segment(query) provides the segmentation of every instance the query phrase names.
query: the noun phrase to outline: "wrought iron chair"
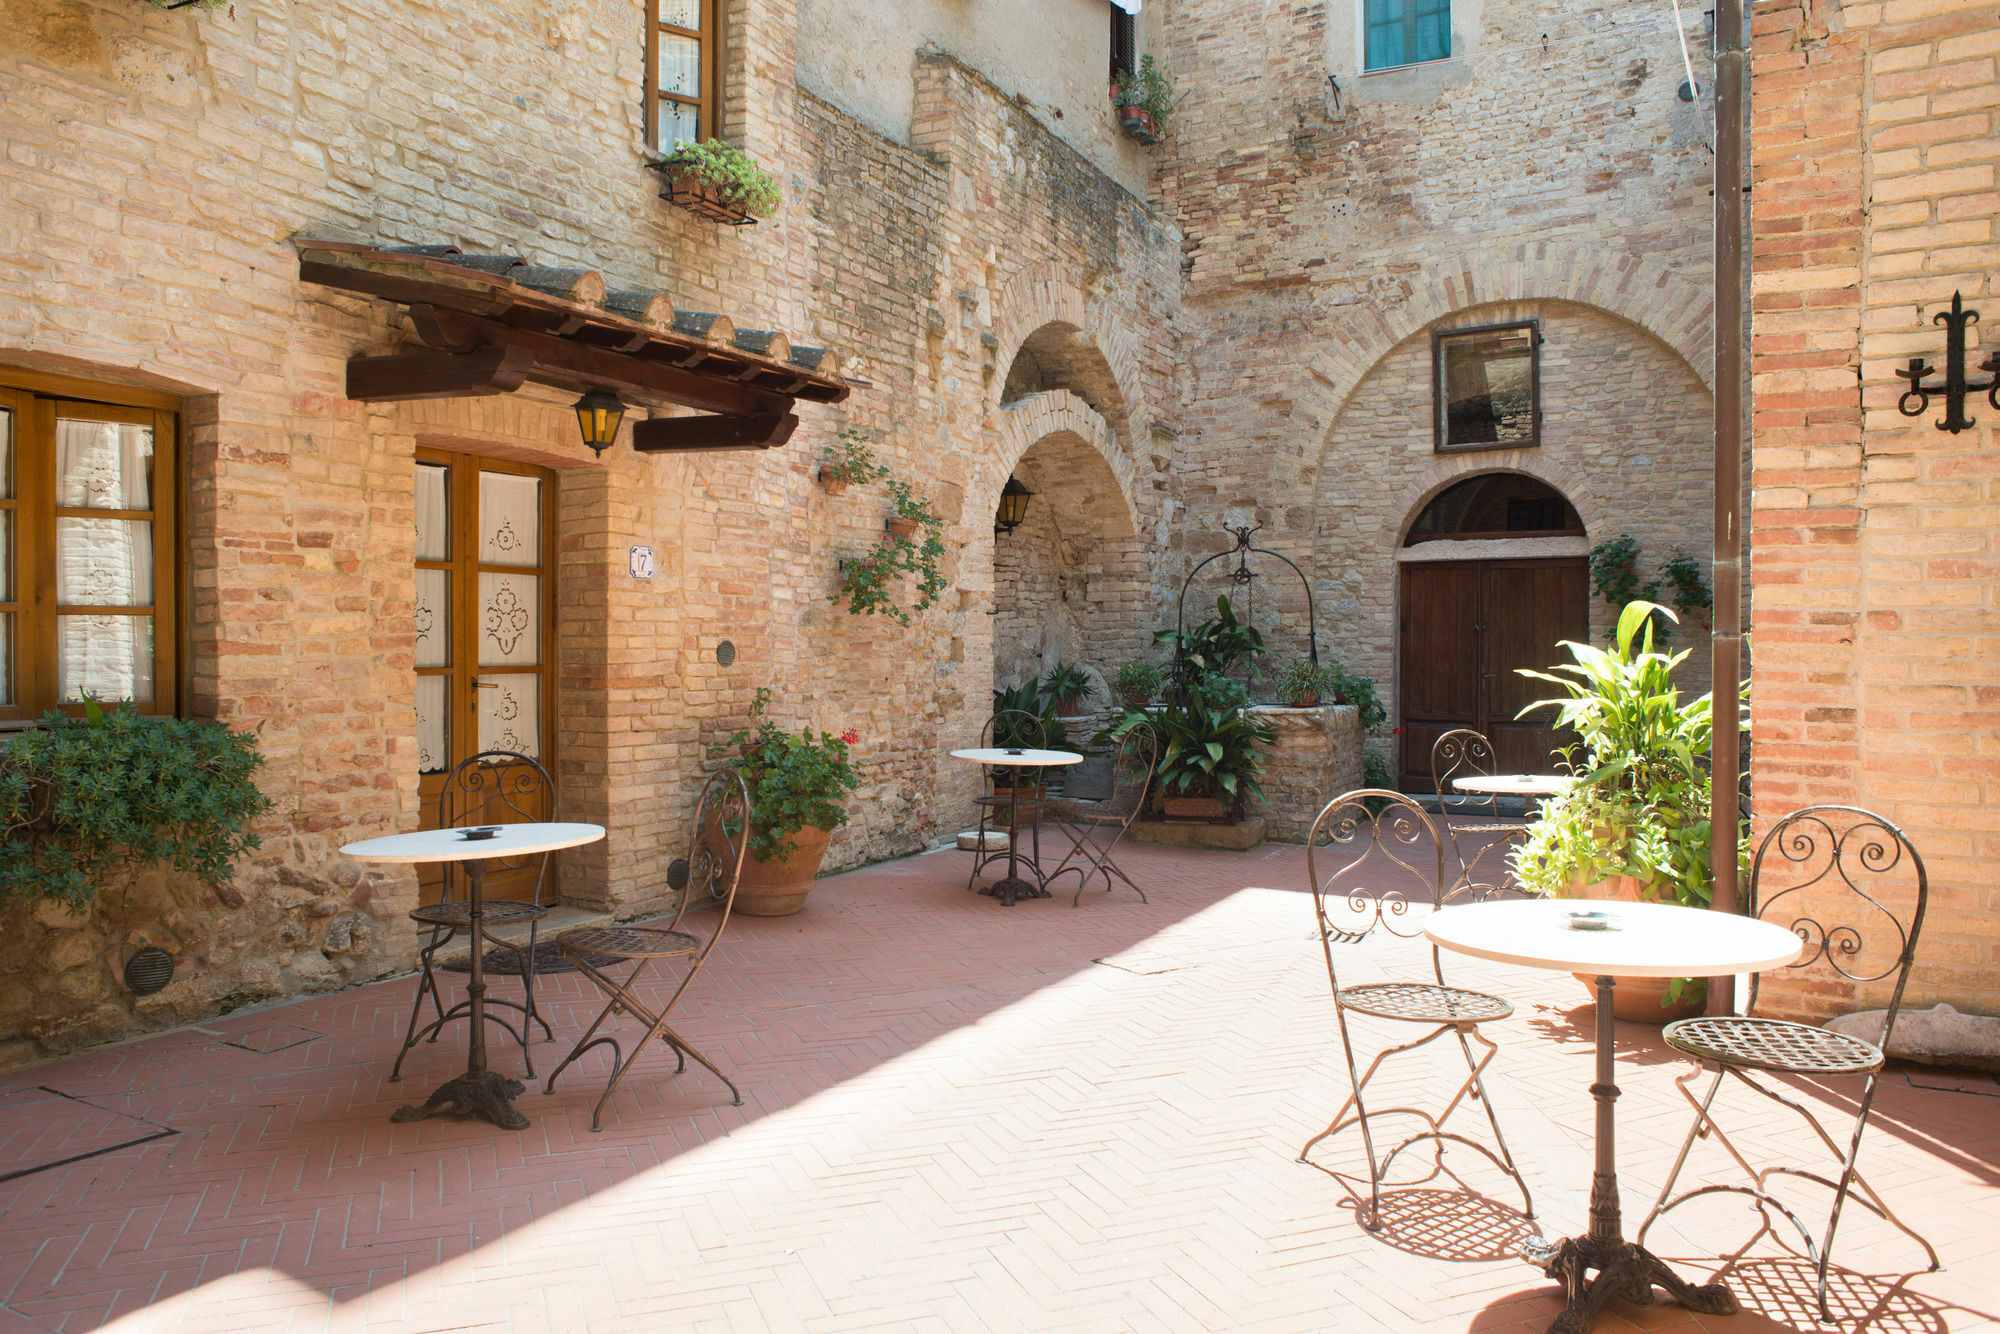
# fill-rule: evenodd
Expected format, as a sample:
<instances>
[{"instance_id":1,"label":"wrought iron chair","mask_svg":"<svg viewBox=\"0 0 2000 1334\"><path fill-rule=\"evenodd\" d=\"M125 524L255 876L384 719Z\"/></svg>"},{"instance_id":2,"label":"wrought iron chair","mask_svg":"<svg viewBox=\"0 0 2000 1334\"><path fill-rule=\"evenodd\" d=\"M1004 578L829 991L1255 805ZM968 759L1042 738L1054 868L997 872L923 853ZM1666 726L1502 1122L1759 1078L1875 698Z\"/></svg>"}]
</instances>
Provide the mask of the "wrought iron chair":
<instances>
[{"instance_id":1,"label":"wrought iron chair","mask_svg":"<svg viewBox=\"0 0 2000 1334\"><path fill-rule=\"evenodd\" d=\"M1513 877L1506 863L1506 850L1526 835L1526 822L1500 822L1497 794L1456 791L1451 782L1457 777L1492 776L1498 768L1491 740L1475 729L1457 729L1441 735L1433 744L1431 766L1438 807L1452 854L1459 867L1458 882L1510 885Z\"/></svg>"},{"instance_id":2,"label":"wrought iron chair","mask_svg":"<svg viewBox=\"0 0 2000 1334\"><path fill-rule=\"evenodd\" d=\"M556 787L546 769L536 759L514 751L488 750L469 757L451 768L436 799L437 828L556 819ZM530 1024L538 1024L550 1040L553 1032L537 1010L534 992L538 923L550 910L541 902L548 882L549 853L534 853L522 857L493 859L485 864L486 877L534 867L534 890L530 899L486 898L483 903L484 927L529 925L527 946L488 935L489 952L506 951L523 979L524 997L521 1003L488 996L484 1006L487 1019L501 1025L521 1045L529 1078L535 1076L529 1044ZM405 1039L389 1078L398 1082L402 1061L419 1041L435 1041L444 1024L471 1008L467 999L448 1009L442 1007L435 956L462 932L470 933L470 899L452 892L465 873L461 866L443 862L443 893L439 902L418 907L408 915L428 936L420 947L420 981ZM518 1032L494 1007L510 1008L522 1015ZM420 1024L423 1002L428 995L437 1016L428 1024Z\"/></svg>"},{"instance_id":3,"label":"wrought iron chair","mask_svg":"<svg viewBox=\"0 0 2000 1334\"><path fill-rule=\"evenodd\" d=\"M676 1006L684 997L726 931L749 840L749 796L743 780L734 769L717 772L705 784L696 803L686 863L670 870L670 883L680 879L680 906L666 927L620 925L572 928L556 936L559 950L608 997L603 1010L546 1080L544 1093L552 1093L559 1075L588 1049L609 1044L613 1060L612 1072L593 1109L591 1131L600 1132L603 1108L647 1044L656 1037L675 1051L678 1059L676 1075L685 1072L690 1056L729 1086L734 1106L742 1105L741 1093L727 1074L667 1023ZM687 970L671 994L656 1011L633 990L655 960L686 959ZM720 904L720 916L706 942L679 927L691 906ZM628 1053L611 1034L598 1034L607 1021L623 1012L648 1025ZM628 961L634 966L622 979L612 976L611 969Z\"/></svg>"},{"instance_id":4,"label":"wrought iron chair","mask_svg":"<svg viewBox=\"0 0 2000 1334\"><path fill-rule=\"evenodd\" d=\"M1449 985L1443 978L1438 949L1431 948L1434 981L1342 984L1334 946L1358 943L1377 927L1406 938L1419 932L1409 912L1414 896L1395 881L1413 882L1431 909L1490 897L1498 891L1460 884L1441 892L1445 868L1444 835L1416 802L1400 793L1366 788L1333 798L1316 818L1307 847L1308 874L1352 1092L1325 1129L1302 1146L1297 1159L1303 1163L1315 1145L1342 1130L1358 1125L1369 1164L1369 1195L1362 1224L1371 1231L1378 1227L1381 1188L1396 1157L1412 1145L1429 1141L1437 1154L1429 1173L1402 1186L1429 1180L1442 1170L1446 1142L1464 1144L1483 1155L1520 1187L1529 1220L1535 1216L1531 1194L1508 1148L1483 1084L1483 1072L1498 1048L1479 1031L1479 1024L1507 1019L1514 1007L1502 998ZM1437 1116L1417 1107L1370 1108L1365 1100L1366 1087L1386 1058L1426 1046L1449 1033L1456 1038L1469 1072ZM1360 1073L1348 1014L1429 1027L1420 1038L1382 1049ZM1499 1151L1444 1127L1469 1098L1483 1107ZM1377 1156L1373 1122L1394 1115L1414 1116L1424 1127ZM1346 860L1322 877L1320 864L1327 853ZM1485 1049L1475 1058L1473 1042Z\"/></svg>"},{"instance_id":5,"label":"wrought iron chair","mask_svg":"<svg viewBox=\"0 0 2000 1334\"><path fill-rule=\"evenodd\" d=\"M1792 968L1801 970L1823 961L1837 976L1860 984L1895 978L1877 1044L1807 1024L1755 1017L1758 978L1751 978L1746 1016L1700 1017L1673 1022L1662 1031L1667 1044L1700 1063L1676 1081L1696 1114L1663 1189L1638 1232L1640 1243L1655 1219L1693 1198L1714 1193L1742 1193L1757 1202L1763 1223L1744 1250L1773 1229L1769 1209L1775 1209L1797 1229L1816 1268L1819 1319L1833 1320L1827 1304L1828 1271L1834 1238L1844 1205L1851 1198L1922 1245L1935 1272L1941 1262L1929 1242L1899 1219L1856 1169L1856 1158L1918 943L1927 904L1927 875L1918 851L1902 831L1879 815L1856 807L1817 804L1790 813L1763 838L1755 859L1744 909L1748 915L1786 923L1807 947ZM1789 1165L1755 1168L1716 1123L1711 1109L1726 1076L1800 1115L1841 1169L1837 1178ZM1784 1076L1863 1078L1852 1131L1845 1152L1807 1106L1766 1082ZM1712 1135L1754 1185L1710 1184L1672 1194L1696 1138ZM1773 1176L1797 1176L1834 1192L1820 1243L1795 1211L1767 1189ZM1715 1077L1699 1096L1691 1085L1706 1071ZM1888 900L1907 897L1908 924ZM1833 925L1852 912L1861 914L1858 923Z\"/></svg>"},{"instance_id":6,"label":"wrought iron chair","mask_svg":"<svg viewBox=\"0 0 2000 1334\"><path fill-rule=\"evenodd\" d=\"M1076 907L1091 878L1102 875L1107 894L1114 888L1114 877L1139 893L1142 903L1149 902L1144 891L1111 857L1140 810L1157 765L1158 741L1152 725L1139 721L1123 734L1114 750L1103 757L1109 761L1102 787L1093 792L1088 785L1089 775L1078 774L1090 761L1071 769L1063 797L1044 801L1044 812L1069 839L1073 847L1045 879L1049 881L1072 871L1080 876L1072 907Z\"/></svg>"},{"instance_id":7,"label":"wrought iron chair","mask_svg":"<svg viewBox=\"0 0 2000 1334\"><path fill-rule=\"evenodd\" d=\"M1039 716L1026 710L1004 709L992 715L982 729L980 748L1046 748L1048 723ZM1001 829L997 813L1014 807L1014 799L994 794L995 781L989 770L987 790L974 800L980 812L977 841L966 890L974 890L984 869L995 862L1005 862L1010 852L1005 844L996 850L988 847L988 834ZM1039 873L1040 841L1040 812L1045 799L1032 797L1018 802L1017 813L1029 823L1031 851L1015 848L1016 859L1028 861ZM1010 775L1018 784L1026 776L1027 770L1013 770Z\"/></svg>"}]
</instances>

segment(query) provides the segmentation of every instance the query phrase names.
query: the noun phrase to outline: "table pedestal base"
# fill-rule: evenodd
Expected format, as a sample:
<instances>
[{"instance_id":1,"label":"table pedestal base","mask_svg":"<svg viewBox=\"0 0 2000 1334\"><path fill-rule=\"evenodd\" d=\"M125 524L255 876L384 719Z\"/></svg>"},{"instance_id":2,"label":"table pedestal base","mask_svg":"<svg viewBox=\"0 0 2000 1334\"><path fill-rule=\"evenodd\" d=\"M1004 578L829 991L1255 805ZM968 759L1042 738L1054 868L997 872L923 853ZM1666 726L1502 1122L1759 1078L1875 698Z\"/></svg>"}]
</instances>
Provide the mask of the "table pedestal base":
<instances>
[{"instance_id":1,"label":"table pedestal base","mask_svg":"<svg viewBox=\"0 0 2000 1334\"><path fill-rule=\"evenodd\" d=\"M514 1108L511 1100L524 1092L525 1085L520 1081L489 1070L459 1075L436 1089L422 1106L405 1106L392 1113L391 1121L399 1123L419 1121L443 1111L462 1116L478 1116L501 1128L513 1130L526 1129L530 1120Z\"/></svg>"},{"instance_id":2,"label":"table pedestal base","mask_svg":"<svg viewBox=\"0 0 2000 1334\"><path fill-rule=\"evenodd\" d=\"M976 891L980 894L1000 897L1004 906L1012 906L1017 899L1051 898L1051 893L1026 880L1010 876Z\"/></svg>"},{"instance_id":3,"label":"table pedestal base","mask_svg":"<svg viewBox=\"0 0 2000 1334\"><path fill-rule=\"evenodd\" d=\"M1585 1334L1608 1299L1619 1295L1636 1305L1650 1305L1655 1301L1654 1286L1662 1288L1673 1301L1696 1313L1722 1315L1738 1313L1740 1304L1720 1282L1699 1286L1689 1284L1641 1246L1623 1241L1607 1242L1585 1236L1552 1241L1537 1237L1522 1244L1522 1258L1562 1284L1567 1302L1565 1311L1549 1326L1549 1334ZM1590 1270L1597 1270L1595 1279L1585 1277Z\"/></svg>"}]
</instances>

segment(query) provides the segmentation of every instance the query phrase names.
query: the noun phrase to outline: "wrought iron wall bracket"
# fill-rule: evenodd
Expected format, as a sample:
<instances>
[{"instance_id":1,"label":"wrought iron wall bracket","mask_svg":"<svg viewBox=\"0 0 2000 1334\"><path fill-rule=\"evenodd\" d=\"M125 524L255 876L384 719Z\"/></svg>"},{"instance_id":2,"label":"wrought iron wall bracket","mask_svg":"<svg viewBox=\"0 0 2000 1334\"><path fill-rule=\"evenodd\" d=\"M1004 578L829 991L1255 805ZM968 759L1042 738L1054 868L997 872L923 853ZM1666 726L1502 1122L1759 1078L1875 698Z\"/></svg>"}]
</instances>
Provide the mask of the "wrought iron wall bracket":
<instances>
[{"instance_id":1,"label":"wrought iron wall bracket","mask_svg":"<svg viewBox=\"0 0 2000 1334\"><path fill-rule=\"evenodd\" d=\"M1932 397L1941 394L1945 400L1945 417L1936 424L1938 430L1957 433L1973 428L1977 420L1964 415L1966 395L1984 393L1996 410L2000 412L2000 352L1987 357L1977 368L1994 373L1994 377L1978 384L1966 381L1966 347L1968 327L1978 322L1979 312L1963 308L1961 293L1954 291L1950 312L1937 312L1932 322L1946 326L1948 336L1943 384L1924 384L1922 379L1935 368L1922 358L1910 358L1908 368L1894 373L1910 382L1910 388L1900 396L1897 407L1903 416L1916 417L1927 411Z\"/></svg>"}]
</instances>

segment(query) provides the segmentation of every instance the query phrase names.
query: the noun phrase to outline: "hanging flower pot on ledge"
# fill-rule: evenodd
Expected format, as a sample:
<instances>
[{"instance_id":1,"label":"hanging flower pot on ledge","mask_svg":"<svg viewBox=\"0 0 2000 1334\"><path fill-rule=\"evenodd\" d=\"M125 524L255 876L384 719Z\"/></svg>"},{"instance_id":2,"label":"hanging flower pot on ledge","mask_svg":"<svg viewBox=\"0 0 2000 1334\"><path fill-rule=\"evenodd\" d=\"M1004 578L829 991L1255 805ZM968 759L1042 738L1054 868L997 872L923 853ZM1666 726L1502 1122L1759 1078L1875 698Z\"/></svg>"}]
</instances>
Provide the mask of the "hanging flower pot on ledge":
<instances>
[{"instance_id":1,"label":"hanging flower pot on ledge","mask_svg":"<svg viewBox=\"0 0 2000 1334\"><path fill-rule=\"evenodd\" d=\"M783 196L775 180L758 165L752 156L717 139L696 143L682 143L671 154L647 166L661 174L666 184L661 197L704 218L732 226L748 225L775 212Z\"/></svg>"}]
</instances>

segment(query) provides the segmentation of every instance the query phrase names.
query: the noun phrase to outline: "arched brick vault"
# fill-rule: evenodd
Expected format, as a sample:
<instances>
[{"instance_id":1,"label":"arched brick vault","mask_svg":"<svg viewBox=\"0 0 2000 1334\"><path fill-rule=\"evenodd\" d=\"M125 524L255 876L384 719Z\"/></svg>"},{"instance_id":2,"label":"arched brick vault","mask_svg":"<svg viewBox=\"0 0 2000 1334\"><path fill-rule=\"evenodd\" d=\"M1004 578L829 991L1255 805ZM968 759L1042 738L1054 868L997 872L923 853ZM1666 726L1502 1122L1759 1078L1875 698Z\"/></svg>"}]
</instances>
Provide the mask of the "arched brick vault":
<instances>
[{"instance_id":1,"label":"arched brick vault","mask_svg":"<svg viewBox=\"0 0 2000 1334\"><path fill-rule=\"evenodd\" d=\"M1130 422L1143 419L1137 338L1105 301L1090 301L1056 264L1045 261L1028 266L1009 280L993 298L993 332L998 351L997 364L1001 372L993 377L990 393L993 406L1001 406L1007 372L1031 335L1049 325L1065 326L1083 336L1105 360L1121 401L1106 415L1117 427L1121 447L1128 452L1134 447Z\"/></svg>"},{"instance_id":2,"label":"arched brick vault","mask_svg":"<svg viewBox=\"0 0 2000 1334\"><path fill-rule=\"evenodd\" d=\"M1670 348L1712 392L1713 301L1708 291L1653 260L1557 243L1539 242L1473 251L1433 265L1412 280L1407 300L1390 308L1373 303L1359 308L1342 324L1321 337L1322 349L1306 367L1306 383L1294 400L1306 425L1308 464L1319 472L1341 408L1369 371L1409 337L1444 318L1475 306L1507 302L1559 301L1594 307L1640 328Z\"/></svg>"},{"instance_id":3,"label":"arched brick vault","mask_svg":"<svg viewBox=\"0 0 2000 1334\"><path fill-rule=\"evenodd\" d=\"M1053 390L1030 395L997 411L998 429L993 446L966 485L967 514L974 517L994 514L1005 481L1028 451L1044 438L1061 433L1087 446L1102 460L1117 491L1117 505L1092 507L1104 516L1106 537L1136 538L1138 534L1137 483L1130 457L1121 449L1108 423L1077 394L1067 390Z\"/></svg>"}]
</instances>

